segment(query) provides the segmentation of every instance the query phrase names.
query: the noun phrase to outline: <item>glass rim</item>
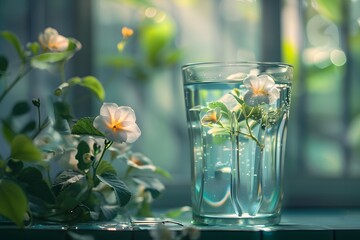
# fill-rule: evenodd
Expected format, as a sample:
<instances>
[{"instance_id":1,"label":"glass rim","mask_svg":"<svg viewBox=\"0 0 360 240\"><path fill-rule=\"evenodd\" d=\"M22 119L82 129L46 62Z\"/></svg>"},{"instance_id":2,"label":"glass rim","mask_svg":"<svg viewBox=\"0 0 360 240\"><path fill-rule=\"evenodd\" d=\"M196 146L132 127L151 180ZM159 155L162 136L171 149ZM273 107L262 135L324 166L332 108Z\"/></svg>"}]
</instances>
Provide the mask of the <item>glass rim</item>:
<instances>
[{"instance_id":1,"label":"glass rim","mask_svg":"<svg viewBox=\"0 0 360 240\"><path fill-rule=\"evenodd\" d=\"M294 68L293 65L281 62L270 62L250 61L228 61L230 62L224 61L225 62L217 61L213 61L215 62L208 61L210 62L197 62L185 64L180 69L185 70L189 68L198 67L215 67L215 66L219 67L224 66L222 67L229 66L227 67L234 66L255 66L274 67L281 67Z\"/></svg>"}]
</instances>

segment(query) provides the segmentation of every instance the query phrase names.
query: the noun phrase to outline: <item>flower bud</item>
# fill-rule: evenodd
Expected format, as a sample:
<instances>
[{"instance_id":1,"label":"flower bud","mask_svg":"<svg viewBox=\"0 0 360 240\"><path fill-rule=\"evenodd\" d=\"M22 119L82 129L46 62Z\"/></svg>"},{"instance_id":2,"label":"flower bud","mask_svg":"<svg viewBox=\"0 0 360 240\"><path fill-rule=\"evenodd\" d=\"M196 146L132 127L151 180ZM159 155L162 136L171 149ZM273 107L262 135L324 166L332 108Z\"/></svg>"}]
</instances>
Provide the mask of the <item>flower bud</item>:
<instances>
[{"instance_id":1,"label":"flower bud","mask_svg":"<svg viewBox=\"0 0 360 240\"><path fill-rule=\"evenodd\" d=\"M40 106L40 99L38 98L33 98L32 101L33 105L39 108Z\"/></svg>"}]
</instances>

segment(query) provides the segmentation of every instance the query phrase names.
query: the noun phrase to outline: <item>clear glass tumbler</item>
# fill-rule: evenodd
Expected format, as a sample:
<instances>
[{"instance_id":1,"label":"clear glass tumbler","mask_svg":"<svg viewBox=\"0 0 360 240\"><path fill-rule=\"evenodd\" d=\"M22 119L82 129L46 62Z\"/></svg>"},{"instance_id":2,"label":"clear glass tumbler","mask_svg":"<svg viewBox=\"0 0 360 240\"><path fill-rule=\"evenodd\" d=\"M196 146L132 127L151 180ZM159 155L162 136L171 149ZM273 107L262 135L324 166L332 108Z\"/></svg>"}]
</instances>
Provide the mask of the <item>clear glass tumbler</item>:
<instances>
[{"instance_id":1,"label":"clear glass tumbler","mask_svg":"<svg viewBox=\"0 0 360 240\"><path fill-rule=\"evenodd\" d=\"M283 194L283 168L290 101L293 66L281 63L262 63L236 62L234 63L201 63L189 64L182 67L187 117L191 149L193 222L197 224L216 225L258 226L273 225L279 223Z\"/></svg>"}]
</instances>

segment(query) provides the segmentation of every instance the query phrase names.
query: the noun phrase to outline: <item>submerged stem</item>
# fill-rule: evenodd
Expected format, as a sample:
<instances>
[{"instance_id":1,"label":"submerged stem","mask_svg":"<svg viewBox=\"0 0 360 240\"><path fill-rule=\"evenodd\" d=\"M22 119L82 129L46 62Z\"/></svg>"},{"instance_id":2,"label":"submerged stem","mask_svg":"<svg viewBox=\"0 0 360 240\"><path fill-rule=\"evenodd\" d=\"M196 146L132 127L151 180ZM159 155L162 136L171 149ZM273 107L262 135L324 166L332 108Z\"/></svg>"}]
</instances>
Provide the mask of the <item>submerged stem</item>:
<instances>
[{"instance_id":1,"label":"submerged stem","mask_svg":"<svg viewBox=\"0 0 360 240\"><path fill-rule=\"evenodd\" d=\"M250 138L255 141L258 146L259 146L262 151L264 147L264 146L253 134L249 123L248 120L248 119L251 115L254 109L254 107L252 107L250 112L247 116L245 109L245 107L246 106L242 105L242 111L245 119L245 123L248 131L248 134L244 134L240 132L238 132Z\"/></svg>"}]
</instances>

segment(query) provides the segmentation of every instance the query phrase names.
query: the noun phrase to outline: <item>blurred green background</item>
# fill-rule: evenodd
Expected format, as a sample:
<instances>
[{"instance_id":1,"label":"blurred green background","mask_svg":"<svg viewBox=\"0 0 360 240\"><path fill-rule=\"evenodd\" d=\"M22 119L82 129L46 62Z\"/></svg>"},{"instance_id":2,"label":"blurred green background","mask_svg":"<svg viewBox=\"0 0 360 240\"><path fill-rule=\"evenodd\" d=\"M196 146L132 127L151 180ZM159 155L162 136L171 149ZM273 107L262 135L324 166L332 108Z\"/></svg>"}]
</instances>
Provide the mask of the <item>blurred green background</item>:
<instances>
[{"instance_id":1,"label":"blurred green background","mask_svg":"<svg viewBox=\"0 0 360 240\"><path fill-rule=\"evenodd\" d=\"M360 0L354 0L208 0L1 0L0 5L0 30L10 30L18 35L22 43L36 40L40 32L47 27L56 28L62 35L78 39L84 47L69 63L66 70L69 75L93 75L102 81L107 93L106 101L131 106L136 112L142 135L133 147L151 158L155 164L167 169L174 178L166 183L168 191L154 205L166 207L190 205L190 156L180 66L186 63L209 61L280 61L294 65L295 71L285 170L285 203L287 207L320 206L343 207L360 207L360 93ZM7 116L15 99L47 98L52 89L60 83L58 77L49 73L31 72L27 81L23 81L1 106L0 117ZM91 98L86 90L78 89L73 93L75 116L97 115L101 103ZM135 30L122 53L118 52L117 45L122 38L121 29L125 25ZM16 54L5 41L0 40L0 52L10 58ZM0 81L0 90L4 89L6 83ZM5 145L0 138L0 148Z\"/></svg>"}]
</instances>

